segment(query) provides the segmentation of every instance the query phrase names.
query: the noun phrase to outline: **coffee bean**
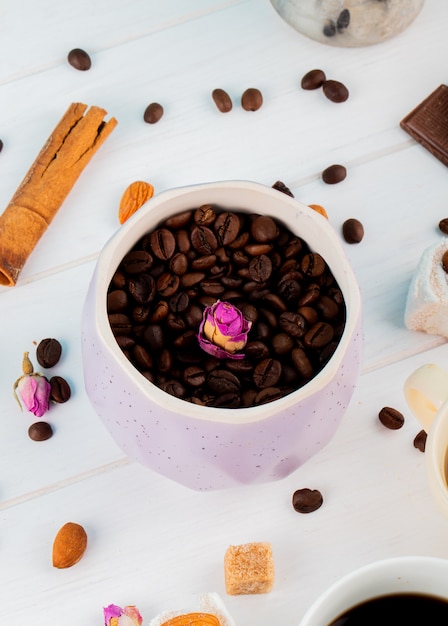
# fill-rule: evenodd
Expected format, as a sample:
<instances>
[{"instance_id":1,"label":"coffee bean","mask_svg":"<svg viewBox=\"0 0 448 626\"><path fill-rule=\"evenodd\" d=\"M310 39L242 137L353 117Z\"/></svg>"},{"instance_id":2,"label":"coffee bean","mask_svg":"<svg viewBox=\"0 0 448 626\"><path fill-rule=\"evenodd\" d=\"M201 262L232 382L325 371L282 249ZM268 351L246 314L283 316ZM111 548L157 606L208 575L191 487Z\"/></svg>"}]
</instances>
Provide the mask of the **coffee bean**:
<instances>
[{"instance_id":1,"label":"coffee bean","mask_svg":"<svg viewBox=\"0 0 448 626\"><path fill-rule=\"evenodd\" d=\"M186 226L189 222L191 218L192 214L192 210L188 210L173 215L167 218L164 223L164 227L169 230L174 229L178 229Z\"/></svg>"},{"instance_id":2,"label":"coffee bean","mask_svg":"<svg viewBox=\"0 0 448 626\"><path fill-rule=\"evenodd\" d=\"M336 26L338 31L341 32L347 28L349 26L350 22L350 11L347 9L343 9L339 15L337 19Z\"/></svg>"},{"instance_id":3,"label":"coffee bean","mask_svg":"<svg viewBox=\"0 0 448 626\"><path fill-rule=\"evenodd\" d=\"M323 34L327 37L333 37L336 33L336 25L334 21L332 20L327 20L327 21L324 26L323 30Z\"/></svg>"},{"instance_id":4,"label":"coffee bean","mask_svg":"<svg viewBox=\"0 0 448 626\"><path fill-rule=\"evenodd\" d=\"M65 379L60 376L52 376L49 381L51 387L50 398L53 402L60 403L64 403L70 399L71 395L71 389L69 383Z\"/></svg>"},{"instance_id":5,"label":"coffee bean","mask_svg":"<svg viewBox=\"0 0 448 626\"><path fill-rule=\"evenodd\" d=\"M47 440L53 436L53 430L50 424L44 421L39 421L32 424L28 429L28 434L31 439L35 441L43 441Z\"/></svg>"},{"instance_id":6,"label":"coffee bean","mask_svg":"<svg viewBox=\"0 0 448 626\"><path fill-rule=\"evenodd\" d=\"M235 375L228 371L223 369L216 369L209 373L207 377L207 383L211 391L219 394L234 393L239 391L241 384L239 378Z\"/></svg>"},{"instance_id":7,"label":"coffee bean","mask_svg":"<svg viewBox=\"0 0 448 626\"><path fill-rule=\"evenodd\" d=\"M326 97L330 100L335 103L341 103L346 101L349 96L349 92L346 86L342 83L338 81L334 80L325 80L322 86L323 91Z\"/></svg>"},{"instance_id":8,"label":"coffee bean","mask_svg":"<svg viewBox=\"0 0 448 626\"><path fill-rule=\"evenodd\" d=\"M232 107L232 101L228 93L224 90L220 88L217 88L212 91L212 98L220 112L225 113L231 111Z\"/></svg>"},{"instance_id":9,"label":"coffee bean","mask_svg":"<svg viewBox=\"0 0 448 626\"><path fill-rule=\"evenodd\" d=\"M283 331L292 337L297 339L303 337L306 332L308 325L304 317L301 315L292 311L288 311L281 313L279 319L279 325Z\"/></svg>"},{"instance_id":10,"label":"coffee bean","mask_svg":"<svg viewBox=\"0 0 448 626\"><path fill-rule=\"evenodd\" d=\"M316 489L303 488L295 491L292 497L292 505L296 512L307 514L315 511L321 507L323 503L323 497L320 491Z\"/></svg>"},{"instance_id":11,"label":"coffee bean","mask_svg":"<svg viewBox=\"0 0 448 626\"><path fill-rule=\"evenodd\" d=\"M446 250L442 256L441 263L442 267L445 272L448 272L448 250Z\"/></svg>"},{"instance_id":12,"label":"coffee bean","mask_svg":"<svg viewBox=\"0 0 448 626\"><path fill-rule=\"evenodd\" d=\"M0 152L3 150L4 144L2 140L0 138Z\"/></svg>"},{"instance_id":13,"label":"coffee bean","mask_svg":"<svg viewBox=\"0 0 448 626\"><path fill-rule=\"evenodd\" d=\"M279 355L283 355L289 353L292 349L294 345L294 341L292 337L284 332L275 334L272 338L272 348L275 354Z\"/></svg>"},{"instance_id":14,"label":"coffee bean","mask_svg":"<svg viewBox=\"0 0 448 626\"><path fill-rule=\"evenodd\" d=\"M322 173L322 180L327 184L336 184L342 182L346 178L347 172L346 168L342 165L338 164L334 164L326 168Z\"/></svg>"},{"instance_id":15,"label":"coffee bean","mask_svg":"<svg viewBox=\"0 0 448 626\"><path fill-rule=\"evenodd\" d=\"M268 255L262 254L252 259L249 265L249 275L251 279L258 283L261 283L268 280L272 273L272 262Z\"/></svg>"},{"instance_id":16,"label":"coffee bean","mask_svg":"<svg viewBox=\"0 0 448 626\"><path fill-rule=\"evenodd\" d=\"M40 341L36 349L36 358L41 367L46 368L51 368L57 364L61 356L62 351L62 347L60 343L57 339L51 338L47 338Z\"/></svg>"},{"instance_id":17,"label":"coffee bean","mask_svg":"<svg viewBox=\"0 0 448 626\"><path fill-rule=\"evenodd\" d=\"M109 292L107 296L107 308L109 312L122 312L126 310L129 301L127 292L123 289L115 289Z\"/></svg>"},{"instance_id":18,"label":"coffee bean","mask_svg":"<svg viewBox=\"0 0 448 626\"><path fill-rule=\"evenodd\" d=\"M194 226L191 231L191 243L195 250L201 254L208 255L214 253L218 246L218 241L214 233L210 228L202 226Z\"/></svg>"},{"instance_id":19,"label":"coffee bean","mask_svg":"<svg viewBox=\"0 0 448 626\"><path fill-rule=\"evenodd\" d=\"M132 324L131 320L129 316L123 313L109 313L109 321L112 331L114 335L128 335L132 330Z\"/></svg>"},{"instance_id":20,"label":"coffee bean","mask_svg":"<svg viewBox=\"0 0 448 626\"><path fill-rule=\"evenodd\" d=\"M301 87L305 90L312 90L321 88L326 79L326 75L321 69L315 69L311 70L304 75L301 80Z\"/></svg>"},{"instance_id":21,"label":"coffee bean","mask_svg":"<svg viewBox=\"0 0 448 626\"><path fill-rule=\"evenodd\" d=\"M254 381L257 387L261 388L272 387L276 385L280 378L282 370L281 363L277 359L267 358L258 363L254 370Z\"/></svg>"},{"instance_id":22,"label":"coffee bean","mask_svg":"<svg viewBox=\"0 0 448 626\"><path fill-rule=\"evenodd\" d=\"M364 236L364 229L363 225L360 221L355 218L350 218L345 220L342 226L342 232L345 242L352 244L361 242Z\"/></svg>"},{"instance_id":23,"label":"coffee bean","mask_svg":"<svg viewBox=\"0 0 448 626\"><path fill-rule=\"evenodd\" d=\"M262 106L263 102L263 98L261 93L259 89L255 88L247 88L242 95L241 102L242 108L247 111L256 111Z\"/></svg>"},{"instance_id":24,"label":"coffee bean","mask_svg":"<svg viewBox=\"0 0 448 626\"><path fill-rule=\"evenodd\" d=\"M274 387L267 387L262 389L255 395L254 399L254 403L257 405L265 404L280 399L284 395L281 389Z\"/></svg>"},{"instance_id":25,"label":"coffee bean","mask_svg":"<svg viewBox=\"0 0 448 626\"><path fill-rule=\"evenodd\" d=\"M271 187L275 189L290 196L290 197L294 197L294 196L290 189L281 181L276 181Z\"/></svg>"},{"instance_id":26,"label":"coffee bean","mask_svg":"<svg viewBox=\"0 0 448 626\"><path fill-rule=\"evenodd\" d=\"M324 259L320 254L316 253L307 253L303 258L301 262L300 268L305 275L309 276L314 278L322 275L325 270L326 265Z\"/></svg>"},{"instance_id":27,"label":"coffee bean","mask_svg":"<svg viewBox=\"0 0 448 626\"><path fill-rule=\"evenodd\" d=\"M70 65L76 69L82 71L88 71L91 67L91 61L90 57L87 52L79 48L75 48L70 51L67 58Z\"/></svg>"},{"instance_id":28,"label":"coffee bean","mask_svg":"<svg viewBox=\"0 0 448 626\"><path fill-rule=\"evenodd\" d=\"M156 102L152 102L145 109L143 117L145 122L149 124L154 124L158 122L162 117L164 113L164 110L162 105Z\"/></svg>"},{"instance_id":29,"label":"coffee bean","mask_svg":"<svg viewBox=\"0 0 448 626\"><path fill-rule=\"evenodd\" d=\"M153 257L147 251L143 250L134 250L125 255L122 261L121 265L123 269L126 274L135 274L143 272L147 272L153 264Z\"/></svg>"},{"instance_id":30,"label":"coffee bean","mask_svg":"<svg viewBox=\"0 0 448 626\"><path fill-rule=\"evenodd\" d=\"M204 226L209 226L215 221L216 217L216 213L212 205L208 204L205 204L196 209L193 217L194 221L197 225Z\"/></svg>"},{"instance_id":31,"label":"coffee bean","mask_svg":"<svg viewBox=\"0 0 448 626\"><path fill-rule=\"evenodd\" d=\"M448 235L448 218L442 218L444 219L440 220L438 225L440 230L443 234Z\"/></svg>"},{"instance_id":32,"label":"coffee bean","mask_svg":"<svg viewBox=\"0 0 448 626\"><path fill-rule=\"evenodd\" d=\"M291 356L293 364L295 368L302 378L308 380L312 378L313 374L313 367L304 349L300 348L296 348L292 350Z\"/></svg>"},{"instance_id":33,"label":"coffee bean","mask_svg":"<svg viewBox=\"0 0 448 626\"><path fill-rule=\"evenodd\" d=\"M200 387L205 383L206 379L206 375L204 369L198 366L190 366L185 369L183 377L186 384L190 385L194 387Z\"/></svg>"},{"instance_id":34,"label":"coffee bean","mask_svg":"<svg viewBox=\"0 0 448 626\"><path fill-rule=\"evenodd\" d=\"M144 370L148 370L152 369L153 365L153 359L151 355L145 347L138 344L133 347L133 358L136 364Z\"/></svg>"},{"instance_id":35,"label":"coffee bean","mask_svg":"<svg viewBox=\"0 0 448 626\"><path fill-rule=\"evenodd\" d=\"M234 213L225 211L219 214L214 223L214 231L216 234L218 241L221 246L229 245L236 240L240 227L240 221L237 215Z\"/></svg>"},{"instance_id":36,"label":"coffee bean","mask_svg":"<svg viewBox=\"0 0 448 626\"><path fill-rule=\"evenodd\" d=\"M176 245L176 241L172 232L165 228L161 228L153 232L150 237L150 245L154 254L158 259L167 260L173 256Z\"/></svg>"},{"instance_id":37,"label":"coffee bean","mask_svg":"<svg viewBox=\"0 0 448 626\"><path fill-rule=\"evenodd\" d=\"M259 243L266 243L274 241L277 237L279 233L279 229L275 221L271 217L267 216L258 216L252 221L250 229L251 234L254 239Z\"/></svg>"},{"instance_id":38,"label":"coffee bean","mask_svg":"<svg viewBox=\"0 0 448 626\"><path fill-rule=\"evenodd\" d=\"M401 412L394 408L390 407L383 407L379 412L378 416L380 421L386 428L394 430L400 429L404 424L405 420L404 416Z\"/></svg>"},{"instance_id":39,"label":"coffee bean","mask_svg":"<svg viewBox=\"0 0 448 626\"><path fill-rule=\"evenodd\" d=\"M128 281L128 290L133 299L139 304L146 304L152 301L155 296L156 290L156 284L154 278L149 274L143 273L134 277Z\"/></svg>"},{"instance_id":40,"label":"coffee bean","mask_svg":"<svg viewBox=\"0 0 448 626\"><path fill-rule=\"evenodd\" d=\"M179 276L172 274L168 272L165 272L159 276L157 280L156 287L157 291L163 298L167 298L171 296L176 293L179 287L180 281Z\"/></svg>"},{"instance_id":41,"label":"coffee bean","mask_svg":"<svg viewBox=\"0 0 448 626\"><path fill-rule=\"evenodd\" d=\"M317 322L305 333L304 338L304 342L305 346L312 348L321 348L325 346L330 343L333 338L334 334L334 330L332 326L328 323L324 322Z\"/></svg>"},{"instance_id":42,"label":"coffee bean","mask_svg":"<svg viewBox=\"0 0 448 626\"><path fill-rule=\"evenodd\" d=\"M427 434L425 430L420 430L419 432L414 439L413 446L422 452L425 452L427 438Z\"/></svg>"}]
</instances>

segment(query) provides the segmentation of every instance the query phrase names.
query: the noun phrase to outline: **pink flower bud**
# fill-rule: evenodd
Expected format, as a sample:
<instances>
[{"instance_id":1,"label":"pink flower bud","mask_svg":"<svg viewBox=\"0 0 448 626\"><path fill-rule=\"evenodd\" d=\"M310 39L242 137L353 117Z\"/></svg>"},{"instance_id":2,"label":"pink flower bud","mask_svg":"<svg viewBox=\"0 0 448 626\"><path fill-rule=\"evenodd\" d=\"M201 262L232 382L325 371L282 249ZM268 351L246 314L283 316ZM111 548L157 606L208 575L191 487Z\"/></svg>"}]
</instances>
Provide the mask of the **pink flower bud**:
<instances>
[{"instance_id":1,"label":"pink flower bud","mask_svg":"<svg viewBox=\"0 0 448 626\"><path fill-rule=\"evenodd\" d=\"M126 606L122 608L116 605L112 604L103 609L104 613L105 626L141 626L143 620L141 615L135 606Z\"/></svg>"},{"instance_id":2,"label":"pink flower bud","mask_svg":"<svg viewBox=\"0 0 448 626\"><path fill-rule=\"evenodd\" d=\"M29 412L33 413L37 418L42 416L50 409L50 398L51 386L47 379L42 375L35 373L22 376L17 385L17 392L21 402Z\"/></svg>"},{"instance_id":3,"label":"pink flower bud","mask_svg":"<svg viewBox=\"0 0 448 626\"><path fill-rule=\"evenodd\" d=\"M227 302L222 302L218 300L215 304L205 309L198 334L198 340L201 348L206 352L218 358L225 358L240 359L244 358L244 354L240 352L245 346L247 342L247 336L253 322L249 322L238 308Z\"/></svg>"}]
</instances>

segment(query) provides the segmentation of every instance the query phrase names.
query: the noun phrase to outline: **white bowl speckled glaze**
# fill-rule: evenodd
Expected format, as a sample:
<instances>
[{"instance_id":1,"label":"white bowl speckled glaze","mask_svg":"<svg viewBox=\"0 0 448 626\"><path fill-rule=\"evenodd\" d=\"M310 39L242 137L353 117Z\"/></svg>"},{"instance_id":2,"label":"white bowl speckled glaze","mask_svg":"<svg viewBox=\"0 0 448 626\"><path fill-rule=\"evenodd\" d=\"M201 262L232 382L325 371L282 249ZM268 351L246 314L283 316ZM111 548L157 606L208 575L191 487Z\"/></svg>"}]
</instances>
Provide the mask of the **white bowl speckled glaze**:
<instances>
[{"instance_id":1,"label":"white bowl speckled glaze","mask_svg":"<svg viewBox=\"0 0 448 626\"><path fill-rule=\"evenodd\" d=\"M87 293L82 320L82 348L85 385L91 403L114 439L127 455L159 473L195 490L209 490L276 480L289 475L328 443L338 427L353 393L359 372L362 347L361 300L358 286L338 236L324 217L284 193L256 183L240 181L226 181L173 189L155 196L123 225L105 246L100 255ZM147 380L128 360L119 347L111 331L106 308L107 290L115 270L125 255L141 237L169 216L208 203L227 209L269 215L281 221L325 258L341 288L347 308L346 326L339 344L327 365L306 385L283 398L261 406L235 409L203 407L175 398Z\"/></svg>"}]
</instances>

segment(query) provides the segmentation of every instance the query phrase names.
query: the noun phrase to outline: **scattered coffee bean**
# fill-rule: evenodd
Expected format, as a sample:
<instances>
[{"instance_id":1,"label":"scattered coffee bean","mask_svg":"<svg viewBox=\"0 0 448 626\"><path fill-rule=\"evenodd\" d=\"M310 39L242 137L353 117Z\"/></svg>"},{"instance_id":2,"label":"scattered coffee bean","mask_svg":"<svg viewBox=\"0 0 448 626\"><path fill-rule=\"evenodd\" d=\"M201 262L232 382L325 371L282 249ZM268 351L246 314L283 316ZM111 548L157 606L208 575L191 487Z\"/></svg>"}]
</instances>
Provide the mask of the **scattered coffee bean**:
<instances>
[{"instance_id":1,"label":"scattered coffee bean","mask_svg":"<svg viewBox=\"0 0 448 626\"><path fill-rule=\"evenodd\" d=\"M32 424L28 429L28 434L31 439L35 441L44 441L49 439L53 434L53 430L50 424L44 421L39 421Z\"/></svg>"},{"instance_id":2,"label":"scattered coffee bean","mask_svg":"<svg viewBox=\"0 0 448 626\"><path fill-rule=\"evenodd\" d=\"M342 182L346 178L347 172L345 166L338 164L333 164L325 169L322 173L322 180L327 184L336 184Z\"/></svg>"},{"instance_id":3,"label":"scattered coffee bean","mask_svg":"<svg viewBox=\"0 0 448 626\"><path fill-rule=\"evenodd\" d=\"M294 197L294 196L290 189L281 181L277 181L272 185L272 189L273 188L290 196L290 197Z\"/></svg>"},{"instance_id":4,"label":"scattered coffee bean","mask_svg":"<svg viewBox=\"0 0 448 626\"><path fill-rule=\"evenodd\" d=\"M442 233L446 235L448 235L448 218L443 218L439 223L439 228Z\"/></svg>"},{"instance_id":5,"label":"scattered coffee bean","mask_svg":"<svg viewBox=\"0 0 448 626\"><path fill-rule=\"evenodd\" d=\"M293 507L297 512L307 514L315 511L321 507L323 503L323 497L320 491L316 489L312 490L308 488L303 488L295 491L292 497L292 503Z\"/></svg>"},{"instance_id":6,"label":"scattered coffee bean","mask_svg":"<svg viewBox=\"0 0 448 626\"><path fill-rule=\"evenodd\" d=\"M444 271L447 272L448 272L448 250L446 250L443 255L441 260L441 264Z\"/></svg>"},{"instance_id":7,"label":"scattered coffee bean","mask_svg":"<svg viewBox=\"0 0 448 626\"><path fill-rule=\"evenodd\" d=\"M342 83L338 81L334 80L326 80L322 86L323 91L326 97L330 100L335 103L341 103L346 101L349 96L349 92L346 86Z\"/></svg>"},{"instance_id":8,"label":"scattered coffee bean","mask_svg":"<svg viewBox=\"0 0 448 626\"><path fill-rule=\"evenodd\" d=\"M158 122L162 117L164 113L164 109L163 109L162 105L156 102L154 102L149 104L145 110L144 115L144 121L149 124L154 124Z\"/></svg>"},{"instance_id":9,"label":"scattered coffee bean","mask_svg":"<svg viewBox=\"0 0 448 626\"><path fill-rule=\"evenodd\" d=\"M380 421L386 428L394 430L400 429L404 424L405 419L403 414L395 408L387 407L383 407L380 411L378 415Z\"/></svg>"},{"instance_id":10,"label":"scattered coffee bean","mask_svg":"<svg viewBox=\"0 0 448 626\"><path fill-rule=\"evenodd\" d=\"M241 100L241 105L244 110L249 111L256 111L262 106L263 102L263 98L261 93L259 89L255 88L248 88L243 92Z\"/></svg>"},{"instance_id":11,"label":"scattered coffee bean","mask_svg":"<svg viewBox=\"0 0 448 626\"><path fill-rule=\"evenodd\" d=\"M325 24L323 30L323 34L327 37L333 37L336 33L336 25L334 21L332 20L328 20Z\"/></svg>"},{"instance_id":12,"label":"scattered coffee bean","mask_svg":"<svg viewBox=\"0 0 448 626\"><path fill-rule=\"evenodd\" d=\"M0 138L0 153L2 150L4 145L2 140Z\"/></svg>"},{"instance_id":13,"label":"scattered coffee bean","mask_svg":"<svg viewBox=\"0 0 448 626\"><path fill-rule=\"evenodd\" d=\"M304 75L301 80L301 87L305 90L313 90L321 88L326 79L326 75L321 69L315 69L311 70Z\"/></svg>"},{"instance_id":14,"label":"scattered coffee bean","mask_svg":"<svg viewBox=\"0 0 448 626\"><path fill-rule=\"evenodd\" d=\"M220 112L225 113L231 111L232 107L232 101L228 93L222 89L218 88L213 90L212 94L212 98Z\"/></svg>"},{"instance_id":15,"label":"scattered coffee bean","mask_svg":"<svg viewBox=\"0 0 448 626\"><path fill-rule=\"evenodd\" d=\"M91 59L87 52L79 48L75 48L70 51L67 58L70 65L76 69L80 71L88 71L91 67Z\"/></svg>"},{"instance_id":16,"label":"scattered coffee bean","mask_svg":"<svg viewBox=\"0 0 448 626\"><path fill-rule=\"evenodd\" d=\"M57 364L59 360L61 355L62 349L60 342L56 339L52 338L47 338L40 341L36 349L36 358L41 367L46 368L50 368Z\"/></svg>"},{"instance_id":17,"label":"scattered coffee bean","mask_svg":"<svg viewBox=\"0 0 448 626\"><path fill-rule=\"evenodd\" d=\"M425 430L421 430L416 436L413 443L414 447L422 452L425 452L427 436L427 434Z\"/></svg>"},{"instance_id":18,"label":"scattered coffee bean","mask_svg":"<svg viewBox=\"0 0 448 626\"><path fill-rule=\"evenodd\" d=\"M363 225L360 221L355 218L350 218L345 220L342 226L342 233L345 241L350 244L359 243L361 242L364 236L364 229Z\"/></svg>"},{"instance_id":19,"label":"scattered coffee bean","mask_svg":"<svg viewBox=\"0 0 448 626\"><path fill-rule=\"evenodd\" d=\"M347 9L343 9L339 15L337 19L336 25L338 32L342 32L344 30L349 26L350 22L350 11Z\"/></svg>"},{"instance_id":20,"label":"scattered coffee bean","mask_svg":"<svg viewBox=\"0 0 448 626\"><path fill-rule=\"evenodd\" d=\"M57 403L64 403L70 399L71 395L71 389L68 382L60 376L52 376L49 381L51 386L50 399Z\"/></svg>"}]
</instances>

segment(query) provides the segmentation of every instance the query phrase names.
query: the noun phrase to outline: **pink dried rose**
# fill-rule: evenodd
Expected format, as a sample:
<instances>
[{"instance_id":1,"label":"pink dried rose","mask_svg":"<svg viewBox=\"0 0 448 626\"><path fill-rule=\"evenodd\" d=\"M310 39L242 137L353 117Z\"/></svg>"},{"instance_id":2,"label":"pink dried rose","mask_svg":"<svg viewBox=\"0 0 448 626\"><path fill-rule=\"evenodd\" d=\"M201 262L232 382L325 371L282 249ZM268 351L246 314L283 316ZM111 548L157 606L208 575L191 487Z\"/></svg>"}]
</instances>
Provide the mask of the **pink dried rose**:
<instances>
[{"instance_id":1,"label":"pink dried rose","mask_svg":"<svg viewBox=\"0 0 448 626\"><path fill-rule=\"evenodd\" d=\"M238 308L227 302L223 302L219 301L204 310L203 317L199 328L198 339L200 346L204 351L218 358L223 358L240 359L244 358L244 353L240 352L245 347L252 322L246 319Z\"/></svg>"},{"instance_id":2,"label":"pink dried rose","mask_svg":"<svg viewBox=\"0 0 448 626\"><path fill-rule=\"evenodd\" d=\"M50 401L51 385L45 376L35 372L32 364L29 358L29 353L25 351L22 363L22 368L23 374L15 381L13 389L14 395L21 408L25 407L28 411L32 413L37 417L41 417L50 409Z\"/></svg>"},{"instance_id":3,"label":"pink dried rose","mask_svg":"<svg viewBox=\"0 0 448 626\"><path fill-rule=\"evenodd\" d=\"M141 614L135 606L126 606L122 608L116 605L112 604L103 608L104 614L104 620L105 626L141 626L143 620Z\"/></svg>"}]
</instances>

